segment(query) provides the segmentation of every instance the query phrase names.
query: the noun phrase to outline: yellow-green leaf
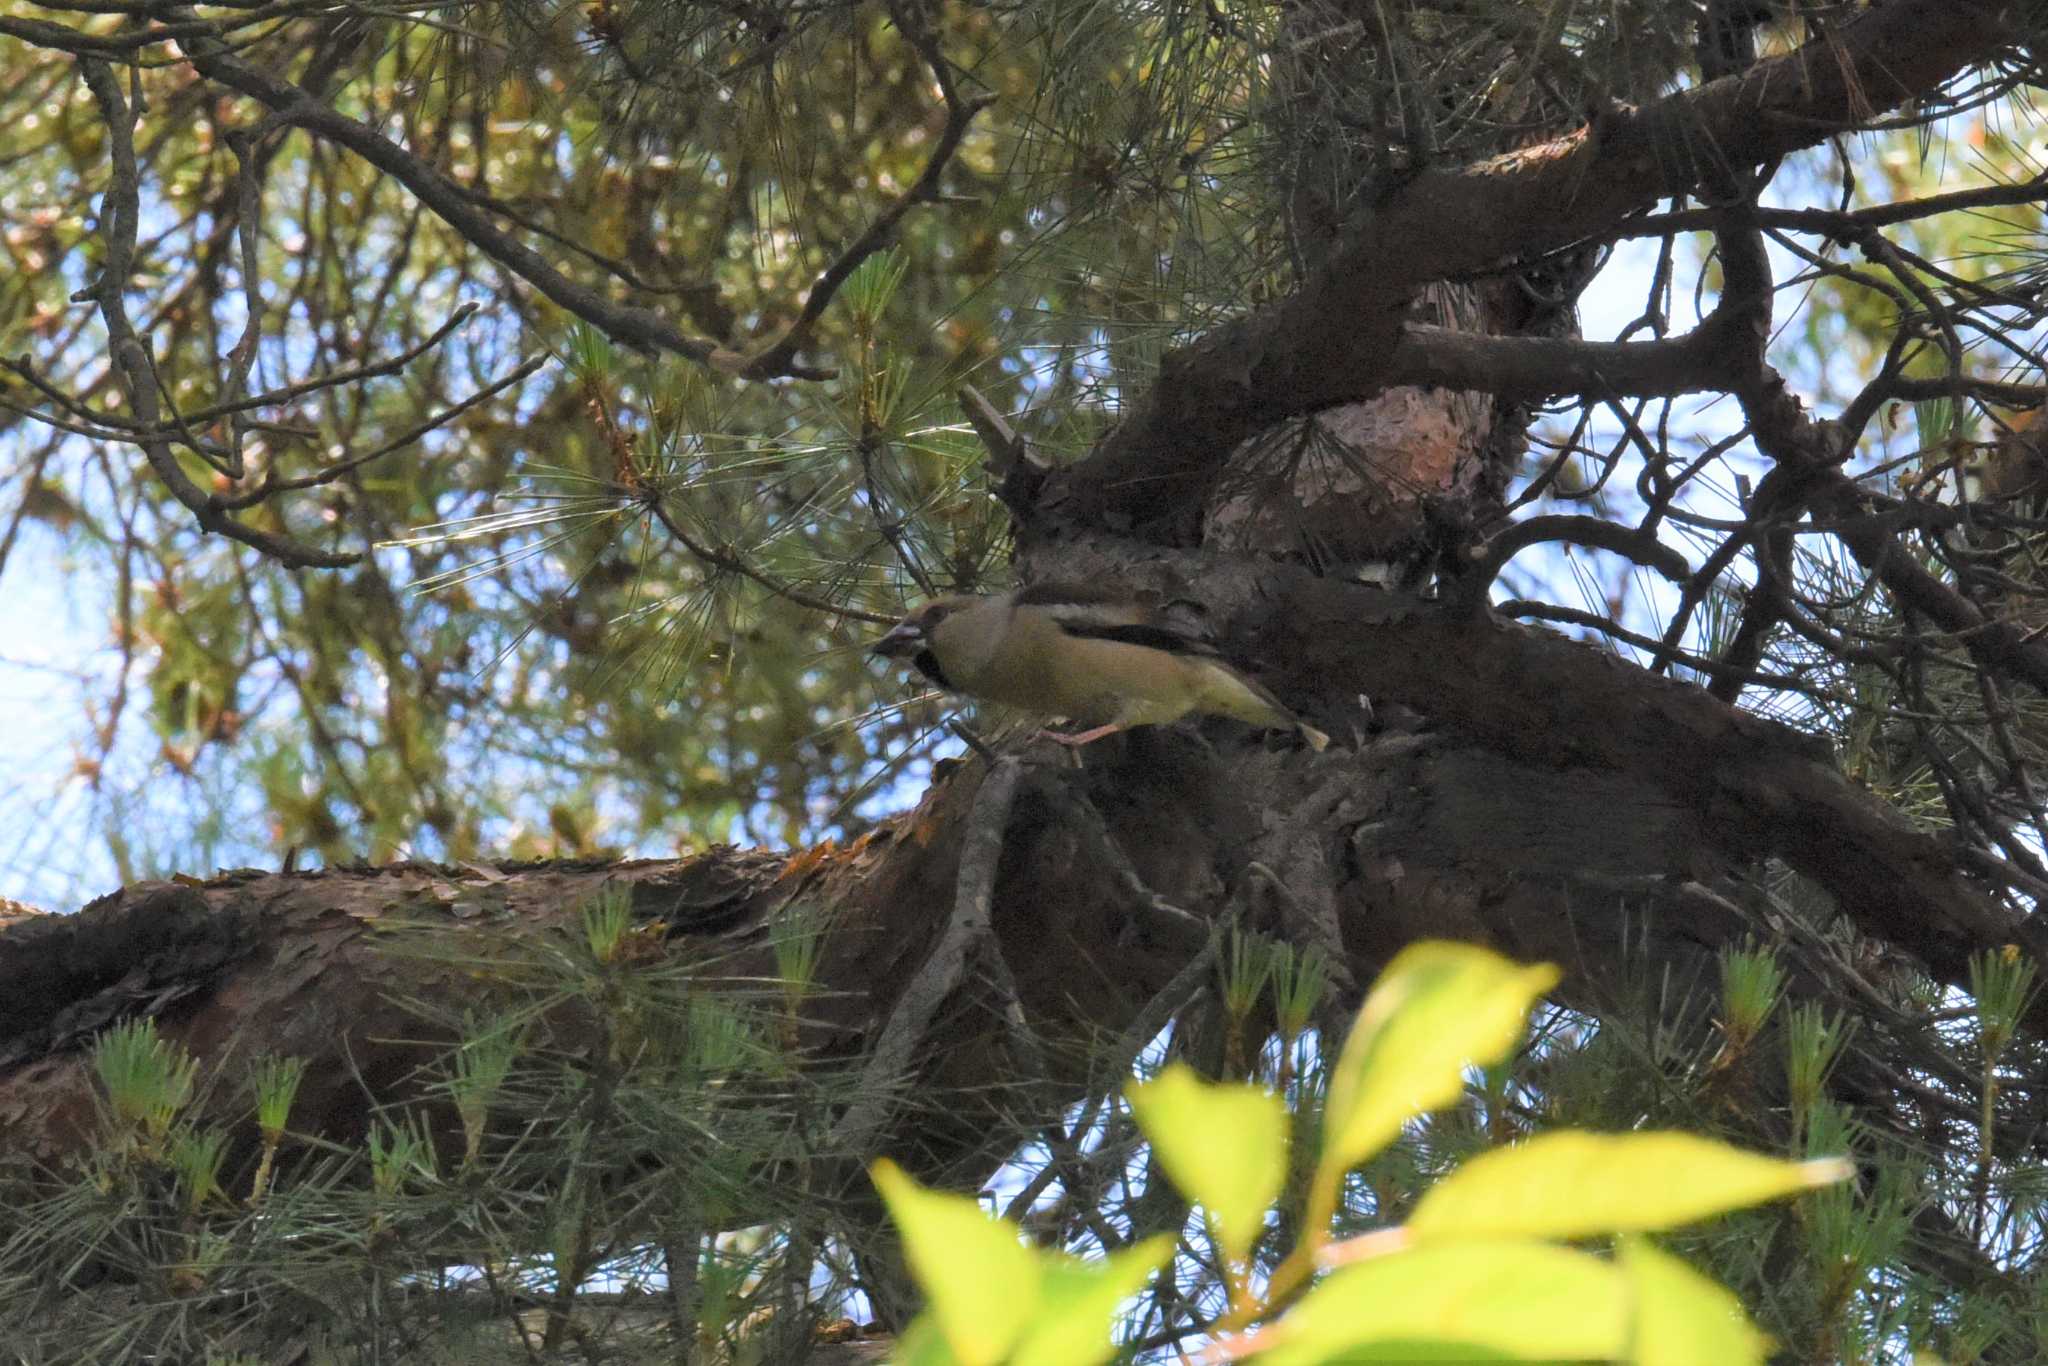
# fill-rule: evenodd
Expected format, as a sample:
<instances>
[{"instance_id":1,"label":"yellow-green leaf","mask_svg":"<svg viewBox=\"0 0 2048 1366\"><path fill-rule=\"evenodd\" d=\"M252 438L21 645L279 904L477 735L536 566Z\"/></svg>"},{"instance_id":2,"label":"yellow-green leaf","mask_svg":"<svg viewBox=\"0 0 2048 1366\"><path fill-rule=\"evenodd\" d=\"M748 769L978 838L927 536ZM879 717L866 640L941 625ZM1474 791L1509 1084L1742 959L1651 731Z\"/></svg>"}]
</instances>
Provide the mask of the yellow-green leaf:
<instances>
[{"instance_id":1,"label":"yellow-green leaf","mask_svg":"<svg viewBox=\"0 0 2048 1366\"><path fill-rule=\"evenodd\" d=\"M1850 1173L1843 1161L1791 1162L1750 1153L1710 1139L1678 1132L1649 1132L1612 1135L1560 1131L1480 1155L1432 1187L1421 1199L1406 1227L1413 1239L1531 1237L1576 1238L1608 1233L1662 1230L1838 1181Z\"/></svg>"},{"instance_id":2,"label":"yellow-green leaf","mask_svg":"<svg viewBox=\"0 0 2048 1366\"><path fill-rule=\"evenodd\" d=\"M1264 1089L1246 1084L1209 1084L1184 1065L1175 1064L1149 1082L1131 1086L1126 1093L1133 1112L1168 1175L1182 1192L1203 1206L1214 1225L1218 1242L1226 1258L1245 1258L1264 1226L1267 1214L1280 1192L1286 1177L1288 1118L1284 1102Z\"/></svg>"},{"instance_id":3,"label":"yellow-green leaf","mask_svg":"<svg viewBox=\"0 0 2048 1366\"><path fill-rule=\"evenodd\" d=\"M1006 1359L1040 1309L1041 1255L1021 1244L1016 1227L988 1215L973 1198L924 1189L887 1159L875 1163L871 1174L901 1235L908 1263L927 1300L929 1311L952 1354L964 1366L991 1366Z\"/></svg>"},{"instance_id":4,"label":"yellow-green leaf","mask_svg":"<svg viewBox=\"0 0 2048 1366\"><path fill-rule=\"evenodd\" d=\"M1335 1272L1257 1339L1271 1347L1252 1358L1261 1366L1313 1366L1324 1362L1612 1359L1622 1354L1628 1340L1629 1302L1627 1282L1613 1264L1592 1255L1540 1243L1504 1242L1426 1247L1359 1262Z\"/></svg>"},{"instance_id":5,"label":"yellow-green leaf","mask_svg":"<svg viewBox=\"0 0 2048 1366\"><path fill-rule=\"evenodd\" d=\"M1629 1359L1636 1366L1688 1366L1708 1361L1719 1366L1764 1366L1770 1340L1754 1327L1735 1296L1679 1259L1641 1239L1630 1238L1621 1242L1619 1265L1631 1288L1634 1306Z\"/></svg>"},{"instance_id":6,"label":"yellow-green leaf","mask_svg":"<svg viewBox=\"0 0 2048 1366\"><path fill-rule=\"evenodd\" d=\"M958 1366L958 1359L947 1344L946 1339L931 1314L927 1313L916 1318L901 1335L888 1358L890 1366Z\"/></svg>"},{"instance_id":7,"label":"yellow-green leaf","mask_svg":"<svg viewBox=\"0 0 2048 1366\"><path fill-rule=\"evenodd\" d=\"M1481 947L1425 940L1399 952L1375 984L1344 1047L1331 1081L1325 1112L1325 1144L1317 1177L1320 1186L1380 1151L1412 1116L1446 1105L1461 1093L1463 1068L1501 1061L1521 1038L1530 1006L1557 982L1560 972L1552 965L1521 966Z\"/></svg>"},{"instance_id":8,"label":"yellow-green leaf","mask_svg":"<svg viewBox=\"0 0 2048 1366\"><path fill-rule=\"evenodd\" d=\"M1103 1261L1088 1261L1046 1253L1037 1314L1011 1357L1009 1366L1093 1366L1115 1355L1110 1333L1119 1309L1173 1253L1174 1239L1161 1234L1118 1252Z\"/></svg>"}]
</instances>

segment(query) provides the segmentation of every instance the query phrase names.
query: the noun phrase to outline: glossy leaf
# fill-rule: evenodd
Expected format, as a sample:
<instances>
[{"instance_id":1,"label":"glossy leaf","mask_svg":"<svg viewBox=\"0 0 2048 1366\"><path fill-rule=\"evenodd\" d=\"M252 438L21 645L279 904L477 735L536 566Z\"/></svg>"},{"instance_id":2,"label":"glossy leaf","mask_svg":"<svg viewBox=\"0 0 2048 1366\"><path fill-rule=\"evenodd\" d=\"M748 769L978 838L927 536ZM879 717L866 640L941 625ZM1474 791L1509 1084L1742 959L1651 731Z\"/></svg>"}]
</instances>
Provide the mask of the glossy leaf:
<instances>
[{"instance_id":1,"label":"glossy leaf","mask_svg":"<svg viewBox=\"0 0 2048 1366\"><path fill-rule=\"evenodd\" d=\"M907 1261L928 1301L929 1313L954 1356L964 1366L988 1366L1006 1360L1039 1311L1041 1280L1040 1254L1021 1244L1016 1227L988 1215L973 1198L923 1189L894 1164L885 1160L875 1163L871 1174L901 1235Z\"/></svg>"},{"instance_id":2,"label":"glossy leaf","mask_svg":"<svg viewBox=\"0 0 2048 1366\"><path fill-rule=\"evenodd\" d=\"M1127 1094L1131 1108L1168 1175L1182 1192L1203 1206L1214 1224L1218 1241L1226 1257L1242 1260L1257 1239L1286 1178L1288 1117L1282 1100L1262 1088L1250 1085L1208 1083L1185 1065L1167 1067L1155 1080L1130 1087Z\"/></svg>"},{"instance_id":3,"label":"glossy leaf","mask_svg":"<svg viewBox=\"0 0 2048 1366\"><path fill-rule=\"evenodd\" d=\"M1037 1314L1009 1360L1011 1366L1093 1366L1116 1355L1111 1335L1119 1310L1172 1255L1175 1240L1164 1234L1122 1250L1103 1261L1087 1261L1052 1253L1045 1254Z\"/></svg>"},{"instance_id":4,"label":"glossy leaf","mask_svg":"<svg viewBox=\"0 0 2048 1366\"><path fill-rule=\"evenodd\" d=\"M1325 1144L1318 1181L1357 1165L1385 1147L1410 1118L1449 1103L1459 1095L1466 1066L1489 1065L1505 1057L1522 1036L1530 1006L1557 982L1560 972L1552 965L1522 966L1487 950L1463 944L1427 941L1409 946L1393 959L1369 995L1332 1076L1325 1114Z\"/></svg>"},{"instance_id":5,"label":"glossy leaf","mask_svg":"<svg viewBox=\"0 0 2048 1366\"><path fill-rule=\"evenodd\" d=\"M1312 1366L1326 1362L1611 1359L1626 1347L1629 1321L1628 1283L1613 1264L1589 1254L1539 1243L1504 1242L1419 1248L1353 1264L1334 1273L1257 1340L1271 1345L1251 1358L1262 1366Z\"/></svg>"},{"instance_id":6,"label":"glossy leaf","mask_svg":"<svg viewBox=\"0 0 2048 1366\"><path fill-rule=\"evenodd\" d=\"M930 1313L916 1319L902 1334L888 1357L890 1366L956 1366L959 1360L948 1345L944 1334Z\"/></svg>"},{"instance_id":7,"label":"glossy leaf","mask_svg":"<svg viewBox=\"0 0 2048 1366\"><path fill-rule=\"evenodd\" d=\"M1545 1237L1567 1239L1610 1233L1666 1229L1841 1180L1850 1170L1842 1161L1790 1162L1747 1152L1707 1138L1672 1131L1607 1135L1562 1130L1477 1156L1427 1191L1406 1227L1413 1239Z\"/></svg>"},{"instance_id":8,"label":"glossy leaf","mask_svg":"<svg viewBox=\"0 0 2048 1366\"><path fill-rule=\"evenodd\" d=\"M1634 1304L1629 1359L1638 1366L1687 1366L1706 1361L1721 1366L1762 1366L1768 1350L1768 1339L1754 1327L1735 1296L1678 1258L1641 1239L1624 1239L1619 1249L1619 1268L1630 1284Z\"/></svg>"}]
</instances>

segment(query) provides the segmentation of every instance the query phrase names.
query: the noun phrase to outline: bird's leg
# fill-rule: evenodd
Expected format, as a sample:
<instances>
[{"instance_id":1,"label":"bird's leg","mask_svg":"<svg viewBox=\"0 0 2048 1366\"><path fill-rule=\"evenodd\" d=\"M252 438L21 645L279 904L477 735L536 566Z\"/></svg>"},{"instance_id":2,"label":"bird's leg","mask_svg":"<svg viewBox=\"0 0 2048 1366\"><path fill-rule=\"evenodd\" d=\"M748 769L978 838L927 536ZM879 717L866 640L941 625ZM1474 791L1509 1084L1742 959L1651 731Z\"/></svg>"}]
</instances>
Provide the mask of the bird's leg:
<instances>
[{"instance_id":1,"label":"bird's leg","mask_svg":"<svg viewBox=\"0 0 2048 1366\"><path fill-rule=\"evenodd\" d=\"M1040 736L1066 746L1077 748L1114 733L1119 732L1126 728L1121 724L1111 723L1073 734L1043 730L1039 731Z\"/></svg>"}]
</instances>

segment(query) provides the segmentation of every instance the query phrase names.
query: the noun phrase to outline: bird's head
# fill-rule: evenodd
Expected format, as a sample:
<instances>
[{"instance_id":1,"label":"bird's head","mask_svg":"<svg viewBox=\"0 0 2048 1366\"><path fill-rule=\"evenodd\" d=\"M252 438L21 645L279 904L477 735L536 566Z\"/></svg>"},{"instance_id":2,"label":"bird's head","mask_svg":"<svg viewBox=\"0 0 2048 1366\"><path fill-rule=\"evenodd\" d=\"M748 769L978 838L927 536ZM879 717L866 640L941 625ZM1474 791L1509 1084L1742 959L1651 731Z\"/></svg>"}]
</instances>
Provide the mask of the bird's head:
<instances>
[{"instance_id":1,"label":"bird's head","mask_svg":"<svg viewBox=\"0 0 2048 1366\"><path fill-rule=\"evenodd\" d=\"M887 658L910 659L930 649L935 630L957 610L980 600L970 596L950 595L930 599L870 646L871 653Z\"/></svg>"}]
</instances>

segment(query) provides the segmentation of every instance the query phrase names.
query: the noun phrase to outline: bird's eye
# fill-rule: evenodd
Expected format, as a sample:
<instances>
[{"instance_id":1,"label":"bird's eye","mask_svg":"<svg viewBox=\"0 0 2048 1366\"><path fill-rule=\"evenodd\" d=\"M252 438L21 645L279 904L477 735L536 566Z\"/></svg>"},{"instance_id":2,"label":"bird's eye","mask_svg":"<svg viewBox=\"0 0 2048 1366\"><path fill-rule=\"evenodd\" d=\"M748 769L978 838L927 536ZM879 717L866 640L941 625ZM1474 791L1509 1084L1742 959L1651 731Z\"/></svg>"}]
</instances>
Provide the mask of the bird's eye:
<instances>
[{"instance_id":1,"label":"bird's eye","mask_svg":"<svg viewBox=\"0 0 2048 1366\"><path fill-rule=\"evenodd\" d=\"M923 624L927 629L939 623L949 614L951 608L941 605L933 605L926 610L923 617Z\"/></svg>"}]
</instances>

